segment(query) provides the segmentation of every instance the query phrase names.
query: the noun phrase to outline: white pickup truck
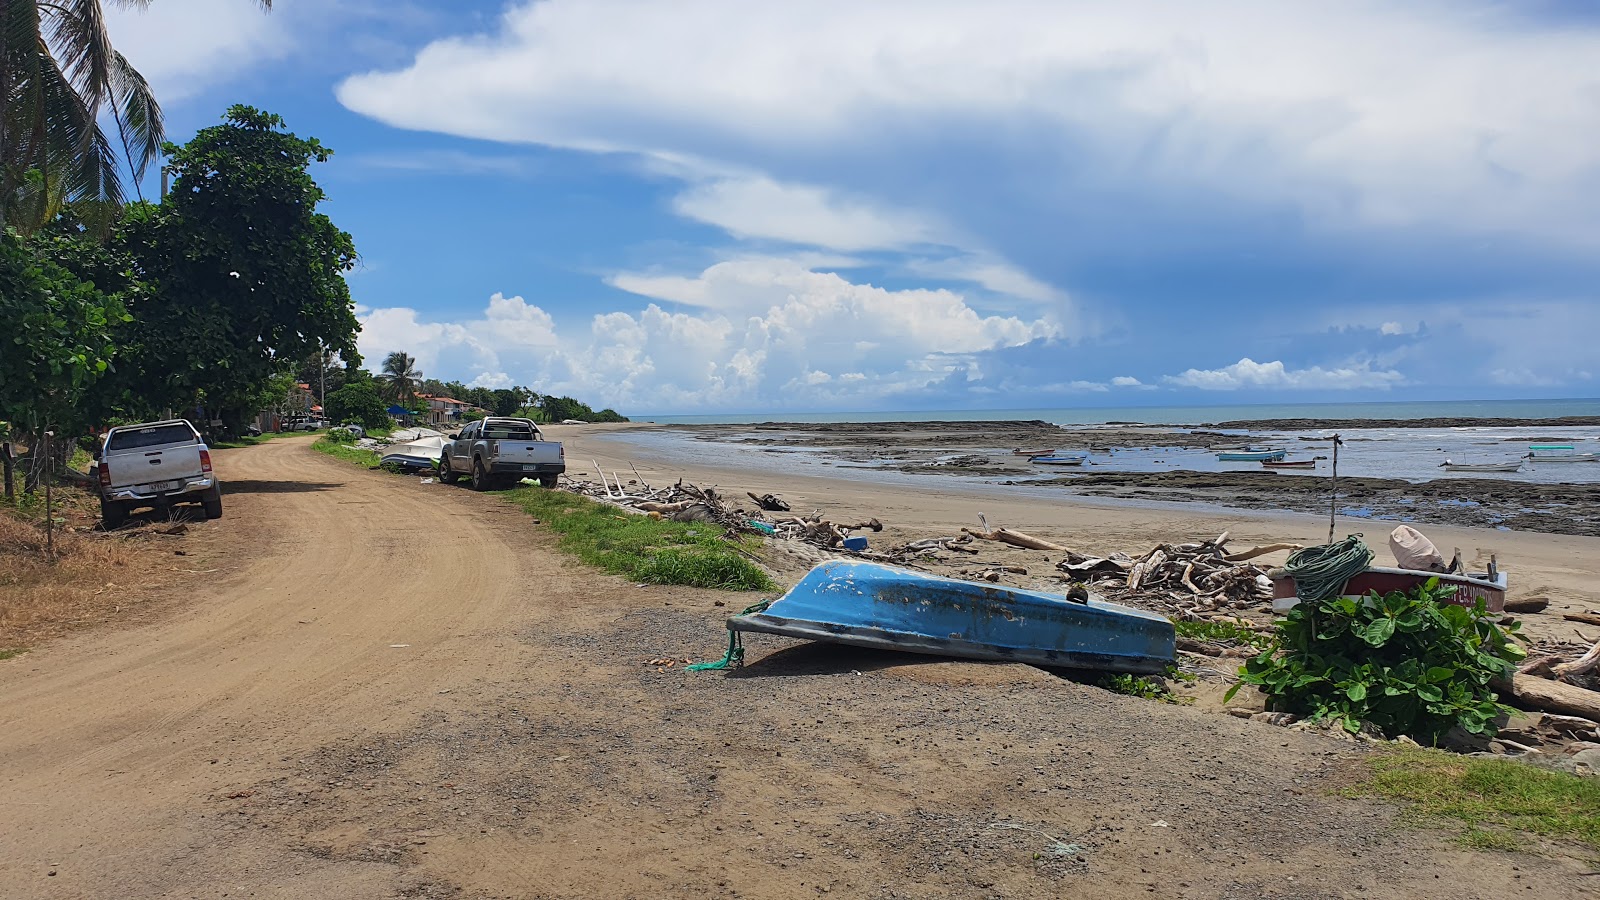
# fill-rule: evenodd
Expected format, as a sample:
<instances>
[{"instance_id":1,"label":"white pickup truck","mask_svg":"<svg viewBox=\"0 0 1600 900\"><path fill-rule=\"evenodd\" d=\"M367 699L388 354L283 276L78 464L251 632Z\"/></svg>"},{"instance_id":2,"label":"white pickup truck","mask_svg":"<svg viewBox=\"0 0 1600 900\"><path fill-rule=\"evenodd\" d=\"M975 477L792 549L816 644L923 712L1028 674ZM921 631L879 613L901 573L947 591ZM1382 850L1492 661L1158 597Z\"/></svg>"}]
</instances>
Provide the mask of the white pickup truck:
<instances>
[{"instance_id":1,"label":"white pickup truck","mask_svg":"<svg viewBox=\"0 0 1600 900\"><path fill-rule=\"evenodd\" d=\"M473 489L487 490L497 486L508 486L525 477L536 477L545 488L554 487L560 474L565 471L564 448L560 442L545 441L536 425L527 418L490 417L467 424L459 433L449 435L442 449L438 467L440 480L451 484L463 477L470 477Z\"/></svg>"},{"instance_id":2,"label":"white pickup truck","mask_svg":"<svg viewBox=\"0 0 1600 900\"><path fill-rule=\"evenodd\" d=\"M111 428L97 454L103 525L108 529L119 527L133 510L144 507L165 508L177 503L193 502L202 504L207 518L214 519L222 515L220 483L213 472L209 451L195 428L186 420L177 419Z\"/></svg>"}]
</instances>

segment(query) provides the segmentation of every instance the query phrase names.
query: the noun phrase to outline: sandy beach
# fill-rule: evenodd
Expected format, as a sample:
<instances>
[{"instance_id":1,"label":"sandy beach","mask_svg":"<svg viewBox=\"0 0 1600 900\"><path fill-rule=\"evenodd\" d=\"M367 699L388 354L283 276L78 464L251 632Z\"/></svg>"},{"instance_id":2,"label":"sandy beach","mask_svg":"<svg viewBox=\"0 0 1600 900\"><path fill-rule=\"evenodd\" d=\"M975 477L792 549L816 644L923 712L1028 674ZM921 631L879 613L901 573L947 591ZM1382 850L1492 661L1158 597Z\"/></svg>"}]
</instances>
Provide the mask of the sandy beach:
<instances>
[{"instance_id":1,"label":"sandy beach","mask_svg":"<svg viewBox=\"0 0 1600 900\"><path fill-rule=\"evenodd\" d=\"M1142 553L1158 543L1204 539L1230 530L1236 546L1288 542L1312 545L1327 542L1328 515L1228 508L1219 503L1167 502L1141 497L1136 503L1077 494L1009 490L1004 486L929 475L912 483L875 483L834 472L802 475L650 456L636 444L616 440L627 432L662 427L638 424L548 427L549 436L566 443L570 476L593 478L593 461L629 479L637 474L656 484L681 478L741 496L746 491L780 494L798 510L822 509L838 520L876 517L886 525L883 534L872 539L885 545L958 532L961 527L976 527L980 512L992 523L1026 531L1081 551ZM1426 525L1423 530L1442 549L1460 548L1469 565L1481 566L1493 555L1510 574L1510 597L1544 596L1552 601L1546 614L1527 617L1529 633L1592 641L1600 638L1600 628L1563 621L1559 613L1600 608L1600 538L1445 525ZM1382 561L1388 560L1387 535L1396 523L1342 516L1336 521L1335 534L1363 533ZM1015 554L1037 556L1036 565L1053 564L1054 555L1016 549Z\"/></svg>"}]
</instances>

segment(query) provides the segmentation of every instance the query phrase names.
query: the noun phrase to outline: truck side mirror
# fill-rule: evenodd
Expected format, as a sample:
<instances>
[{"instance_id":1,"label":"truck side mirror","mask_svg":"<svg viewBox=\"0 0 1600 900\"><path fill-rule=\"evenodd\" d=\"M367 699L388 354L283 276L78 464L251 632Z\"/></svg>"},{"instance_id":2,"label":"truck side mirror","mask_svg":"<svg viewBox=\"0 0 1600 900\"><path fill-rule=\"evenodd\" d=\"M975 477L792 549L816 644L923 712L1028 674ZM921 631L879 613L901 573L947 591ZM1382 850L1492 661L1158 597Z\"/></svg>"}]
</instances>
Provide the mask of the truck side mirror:
<instances>
[{"instance_id":1,"label":"truck side mirror","mask_svg":"<svg viewBox=\"0 0 1600 900\"><path fill-rule=\"evenodd\" d=\"M447 436L449 440L460 440L460 433L452 433Z\"/></svg>"}]
</instances>

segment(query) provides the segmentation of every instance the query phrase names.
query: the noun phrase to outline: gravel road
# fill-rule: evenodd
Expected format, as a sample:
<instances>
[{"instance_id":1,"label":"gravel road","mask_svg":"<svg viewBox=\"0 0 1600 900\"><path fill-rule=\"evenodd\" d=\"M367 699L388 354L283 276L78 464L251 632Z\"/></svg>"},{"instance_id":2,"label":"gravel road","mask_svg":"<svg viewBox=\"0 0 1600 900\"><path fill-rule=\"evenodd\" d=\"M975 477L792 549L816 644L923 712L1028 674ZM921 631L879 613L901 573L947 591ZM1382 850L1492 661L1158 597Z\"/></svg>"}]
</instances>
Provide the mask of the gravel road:
<instances>
[{"instance_id":1,"label":"gravel road","mask_svg":"<svg viewBox=\"0 0 1600 900\"><path fill-rule=\"evenodd\" d=\"M1392 807L1337 797L1362 752L1318 736L1112 694L1026 666L951 662L754 637L745 670L692 674L646 661L719 656L724 614L752 602L747 595L632 585L561 558L534 522L492 496L354 469L289 438L215 456L230 493L227 518L199 530L190 549L197 570L215 569L162 619L121 630L100 629L0 664L0 894L9 897L650 897L1000 897L1475 898L1576 896L1593 889L1576 861L1452 850L1438 833L1397 829Z\"/></svg>"}]
</instances>

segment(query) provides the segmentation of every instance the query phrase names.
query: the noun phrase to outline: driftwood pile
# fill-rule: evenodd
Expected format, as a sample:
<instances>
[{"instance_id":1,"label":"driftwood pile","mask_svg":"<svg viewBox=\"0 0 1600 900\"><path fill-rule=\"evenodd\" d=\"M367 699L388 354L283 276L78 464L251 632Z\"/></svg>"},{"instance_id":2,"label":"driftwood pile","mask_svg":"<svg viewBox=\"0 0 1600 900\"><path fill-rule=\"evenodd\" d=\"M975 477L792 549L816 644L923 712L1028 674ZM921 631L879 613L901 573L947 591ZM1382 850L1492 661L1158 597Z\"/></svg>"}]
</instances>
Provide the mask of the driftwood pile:
<instances>
[{"instance_id":1,"label":"driftwood pile","mask_svg":"<svg viewBox=\"0 0 1600 900\"><path fill-rule=\"evenodd\" d=\"M1276 544L1231 554L1225 548L1230 535L1226 531L1212 540L1179 544L1161 543L1136 560L1119 552L1103 558L1070 551L1057 568L1071 581L1084 583L1114 602L1155 610L1189 620L1270 606L1272 585L1263 567L1248 564L1248 560L1279 550L1295 549L1295 545Z\"/></svg>"},{"instance_id":2,"label":"driftwood pile","mask_svg":"<svg viewBox=\"0 0 1600 900\"><path fill-rule=\"evenodd\" d=\"M744 500L726 498L713 487L702 488L681 479L671 486L654 488L635 471L635 478L624 481L614 474L610 477L596 464L601 483L568 477L563 484L568 491L635 511L680 521L706 521L722 526L731 534L763 534L801 541L828 549L839 549L852 531L867 530L880 533L885 526L876 518L858 522L832 522L819 510L805 515L775 515L790 512L791 506L777 495L746 493L756 508L747 510L742 505Z\"/></svg>"}]
</instances>

